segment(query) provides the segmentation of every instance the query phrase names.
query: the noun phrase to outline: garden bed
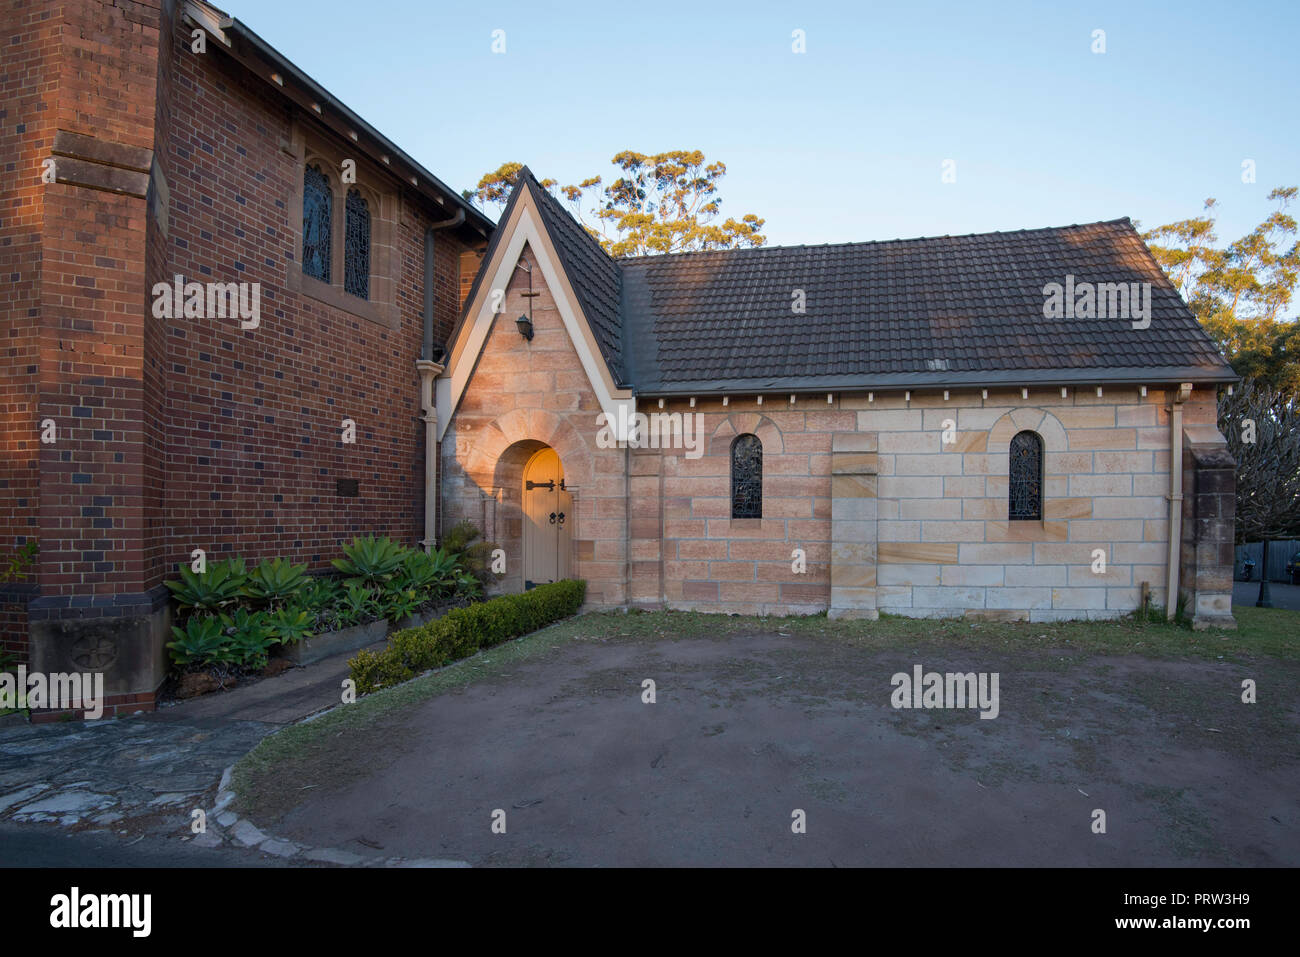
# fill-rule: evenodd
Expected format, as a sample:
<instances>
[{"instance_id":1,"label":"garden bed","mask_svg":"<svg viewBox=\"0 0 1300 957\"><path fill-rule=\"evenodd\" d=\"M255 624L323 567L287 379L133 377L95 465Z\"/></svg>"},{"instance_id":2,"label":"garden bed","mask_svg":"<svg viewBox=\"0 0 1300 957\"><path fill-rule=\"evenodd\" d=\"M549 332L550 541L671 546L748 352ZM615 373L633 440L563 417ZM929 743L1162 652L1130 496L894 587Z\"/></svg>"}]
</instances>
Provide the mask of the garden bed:
<instances>
[{"instance_id":1,"label":"garden bed","mask_svg":"<svg viewBox=\"0 0 1300 957\"><path fill-rule=\"evenodd\" d=\"M418 628L481 597L488 576L482 558L487 545L473 543L479 533L466 522L449 532L454 547L427 552L380 538L357 539L343 548L343 557L332 562L338 574L318 578L282 559L269 559L250 569L239 557L179 566L179 579L166 582L176 599L178 624L171 629L175 640L167 644L175 668L159 696L183 699L280 674L286 669L363 649L392 634Z\"/></svg>"},{"instance_id":2,"label":"garden bed","mask_svg":"<svg viewBox=\"0 0 1300 957\"><path fill-rule=\"evenodd\" d=\"M278 645L271 652L273 658L283 658L298 666L307 665L335 655L356 651L383 640L390 635L403 630L420 627L446 614L449 610L469 604L468 599L457 599L417 612L394 624L381 620L353 626L303 639L291 645Z\"/></svg>"}]
</instances>

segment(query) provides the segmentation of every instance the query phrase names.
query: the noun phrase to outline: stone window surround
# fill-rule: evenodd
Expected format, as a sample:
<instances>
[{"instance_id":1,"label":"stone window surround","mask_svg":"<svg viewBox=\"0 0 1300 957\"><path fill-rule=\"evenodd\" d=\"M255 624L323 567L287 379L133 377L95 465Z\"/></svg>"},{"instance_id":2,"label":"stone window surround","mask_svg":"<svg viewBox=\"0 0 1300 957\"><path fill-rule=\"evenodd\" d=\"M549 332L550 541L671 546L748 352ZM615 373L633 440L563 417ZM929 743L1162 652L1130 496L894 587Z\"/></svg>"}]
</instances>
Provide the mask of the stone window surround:
<instances>
[{"instance_id":1,"label":"stone window surround","mask_svg":"<svg viewBox=\"0 0 1300 957\"><path fill-rule=\"evenodd\" d=\"M1009 452L1011 439L1020 431L1032 431L1039 437L1043 453L1042 486L1042 518L1035 520L989 520L985 522L987 543L1028 542L1063 542L1068 540L1068 522L1057 511L1057 500L1069 497L1051 493L1052 480L1063 477L1050 471L1049 454L1069 451L1068 431L1047 407L1016 406L1002 416L987 430L972 430L986 433L985 451L1001 456L1002 468L988 474L988 478L1009 479ZM1000 488L997 493L986 497L999 499L1005 510L1006 492Z\"/></svg>"},{"instance_id":2,"label":"stone window surround","mask_svg":"<svg viewBox=\"0 0 1300 957\"><path fill-rule=\"evenodd\" d=\"M394 246L401 205L399 192L385 183L385 175L365 159L359 149L350 151L321 136L309 132L300 124L294 125L288 150L296 161L293 191L287 201L295 254L288 270L288 289L396 331L401 321L396 299L399 262ZM330 184L333 199L331 218L331 282L326 283L302 271L302 214L304 195L303 173L309 165L318 165ZM371 215L370 258L370 299L362 299L344 291L344 258L346 231L346 195L353 188L367 201ZM357 182L344 184L340 178L343 159L355 159Z\"/></svg>"},{"instance_id":3,"label":"stone window surround","mask_svg":"<svg viewBox=\"0 0 1300 957\"><path fill-rule=\"evenodd\" d=\"M709 436L706 454L712 456L726 456L729 476L732 459L732 445L735 439L744 434L754 434L759 440L763 456L784 454L784 442L781 431L772 420L758 411L750 412L731 412L724 415ZM733 516L729 520L729 527L734 530L756 530L762 528L764 518L737 518ZM766 491L766 479L762 490Z\"/></svg>"}]
</instances>

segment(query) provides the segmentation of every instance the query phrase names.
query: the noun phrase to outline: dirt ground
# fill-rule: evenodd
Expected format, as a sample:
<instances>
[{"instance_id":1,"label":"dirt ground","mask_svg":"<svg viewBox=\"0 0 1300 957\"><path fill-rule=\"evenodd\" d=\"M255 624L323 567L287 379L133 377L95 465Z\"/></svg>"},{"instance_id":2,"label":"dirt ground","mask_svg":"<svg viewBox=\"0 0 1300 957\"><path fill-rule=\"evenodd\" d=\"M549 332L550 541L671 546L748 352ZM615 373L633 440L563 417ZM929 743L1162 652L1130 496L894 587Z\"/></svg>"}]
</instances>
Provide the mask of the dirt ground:
<instances>
[{"instance_id":1,"label":"dirt ground","mask_svg":"<svg viewBox=\"0 0 1300 957\"><path fill-rule=\"evenodd\" d=\"M321 725L313 744L247 778L239 804L259 825L287 839L363 852L458 859L477 865L1089 866L1300 865L1300 662L1292 659L1217 660L1215 654L1172 660L1062 648L992 647L975 642L895 638L882 644L802 633L775 620L769 630L668 637L587 628L524 656L494 648L471 679L368 720ZM999 716L982 720L977 710L892 708L892 676L920 664L925 671L999 673ZM1243 678L1258 682L1258 704L1241 702ZM644 679L655 681L656 703L642 703ZM806 834L792 831L795 811L806 815ZM495 811L504 811L505 834L493 833ZM1093 833L1096 810L1105 812L1105 833Z\"/></svg>"}]
</instances>

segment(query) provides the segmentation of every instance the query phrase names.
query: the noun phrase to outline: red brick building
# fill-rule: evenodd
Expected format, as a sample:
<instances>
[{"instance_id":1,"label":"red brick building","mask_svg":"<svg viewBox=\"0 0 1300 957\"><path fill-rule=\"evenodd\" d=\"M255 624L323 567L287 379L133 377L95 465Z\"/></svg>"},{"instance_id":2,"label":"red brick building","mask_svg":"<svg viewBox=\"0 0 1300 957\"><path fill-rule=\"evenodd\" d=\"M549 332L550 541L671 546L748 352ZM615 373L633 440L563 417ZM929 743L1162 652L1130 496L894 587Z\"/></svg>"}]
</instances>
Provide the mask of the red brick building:
<instances>
[{"instance_id":1,"label":"red brick building","mask_svg":"<svg viewBox=\"0 0 1300 957\"><path fill-rule=\"evenodd\" d=\"M0 560L34 538L40 553L24 581L0 585L0 624L5 650L43 671L104 670L111 702L148 707L164 673L168 615L164 578L196 550L258 558L281 555L320 569L355 534L375 532L412 544L425 538L425 434L417 360L440 355L492 228L491 221L240 23L208 4L183 0L5 0L0 138L6 170L0 214L0 297L5 333L0 383ZM161 294L178 283L188 298Z\"/></svg>"}]
</instances>

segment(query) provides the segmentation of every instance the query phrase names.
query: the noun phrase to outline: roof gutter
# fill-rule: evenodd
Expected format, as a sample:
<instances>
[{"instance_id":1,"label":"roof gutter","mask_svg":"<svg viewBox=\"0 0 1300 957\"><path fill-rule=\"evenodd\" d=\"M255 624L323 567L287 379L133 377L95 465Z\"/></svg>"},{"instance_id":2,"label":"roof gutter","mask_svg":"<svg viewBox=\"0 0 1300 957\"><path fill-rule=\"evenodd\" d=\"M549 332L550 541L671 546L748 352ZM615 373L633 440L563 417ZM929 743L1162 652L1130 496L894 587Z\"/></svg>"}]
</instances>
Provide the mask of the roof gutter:
<instances>
[{"instance_id":1,"label":"roof gutter","mask_svg":"<svg viewBox=\"0 0 1300 957\"><path fill-rule=\"evenodd\" d=\"M1228 368L1223 371L1193 367L1162 367L1083 370L1001 370L990 372L971 371L956 373L900 373L868 377L844 375L779 379L707 380L633 390L637 396L645 398L679 398L745 394L780 395L795 392L892 392L929 388L952 388L1024 386L1077 388L1110 385L1150 385L1191 383L1203 385L1234 384L1242 379Z\"/></svg>"}]
</instances>

